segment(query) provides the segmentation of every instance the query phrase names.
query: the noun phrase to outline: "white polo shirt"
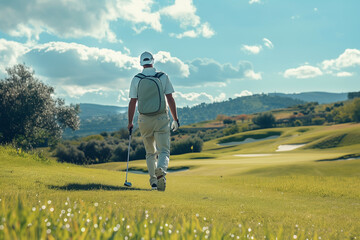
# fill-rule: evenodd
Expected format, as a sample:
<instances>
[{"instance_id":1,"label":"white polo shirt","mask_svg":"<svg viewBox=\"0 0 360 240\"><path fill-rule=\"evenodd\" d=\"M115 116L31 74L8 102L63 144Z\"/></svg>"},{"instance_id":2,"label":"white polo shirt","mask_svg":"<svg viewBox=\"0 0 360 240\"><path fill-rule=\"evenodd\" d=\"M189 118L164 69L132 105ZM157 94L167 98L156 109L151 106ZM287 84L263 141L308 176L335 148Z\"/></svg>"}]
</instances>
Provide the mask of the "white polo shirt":
<instances>
[{"instance_id":1,"label":"white polo shirt","mask_svg":"<svg viewBox=\"0 0 360 240\"><path fill-rule=\"evenodd\" d=\"M174 89L169 79L168 75L164 73L160 78L160 80L162 84L164 92L164 94L170 94L174 92ZM131 82L129 93L129 98L137 98L137 92L138 84L140 80L138 77L134 77ZM156 69L154 68L144 68L142 72L142 74L146 75L147 76L154 76L156 73Z\"/></svg>"}]
</instances>

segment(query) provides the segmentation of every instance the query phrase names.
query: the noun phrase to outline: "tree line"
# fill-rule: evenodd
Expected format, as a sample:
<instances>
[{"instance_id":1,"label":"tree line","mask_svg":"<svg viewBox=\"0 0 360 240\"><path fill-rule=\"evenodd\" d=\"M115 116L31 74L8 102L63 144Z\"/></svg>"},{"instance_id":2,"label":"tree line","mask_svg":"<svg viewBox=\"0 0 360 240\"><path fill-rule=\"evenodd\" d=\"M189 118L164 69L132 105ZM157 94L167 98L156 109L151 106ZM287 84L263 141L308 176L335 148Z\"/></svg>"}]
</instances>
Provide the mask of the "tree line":
<instances>
[{"instance_id":1,"label":"tree line","mask_svg":"<svg viewBox=\"0 0 360 240\"><path fill-rule=\"evenodd\" d=\"M120 162L127 161L127 157L129 144L129 137L127 129L125 128L118 131L110 133L104 132L98 135L93 135L73 140L68 140L64 141L60 144L58 144L55 150L55 155L59 161L77 164L93 164L109 162ZM202 152L203 140L193 135L193 136L190 135L182 139L172 139L171 144L171 154L174 155L195 152ZM146 154L144 145L138 130L133 133L133 136L130 143L130 160L134 160L145 159Z\"/></svg>"}]
</instances>

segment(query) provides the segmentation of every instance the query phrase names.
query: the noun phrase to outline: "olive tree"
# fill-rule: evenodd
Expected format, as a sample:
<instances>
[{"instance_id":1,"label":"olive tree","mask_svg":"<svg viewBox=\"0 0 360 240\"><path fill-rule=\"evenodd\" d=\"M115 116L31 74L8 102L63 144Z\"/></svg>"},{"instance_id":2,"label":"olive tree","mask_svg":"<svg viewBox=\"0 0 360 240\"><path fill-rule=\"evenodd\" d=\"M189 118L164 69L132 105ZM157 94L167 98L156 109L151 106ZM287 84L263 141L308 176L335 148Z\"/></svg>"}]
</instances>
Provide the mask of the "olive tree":
<instances>
[{"instance_id":1,"label":"olive tree","mask_svg":"<svg viewBox=\"0 0 360 240\"><path fill-rule=\"evenodd\" d=\"M0 80L0 142L3 143L15 142L18 146L27 147L46 146L55 141L61 138L62 132L67 126L74 130L78 129L80 123L78 115L79 111L79 105L74 105L66 106L64 100L58 98L56 99L53 98L54 88L45 84L36 78L33 71L28 67L23 64L19 64L5 70L8 76Z\"/></svg>"}]
</instances>

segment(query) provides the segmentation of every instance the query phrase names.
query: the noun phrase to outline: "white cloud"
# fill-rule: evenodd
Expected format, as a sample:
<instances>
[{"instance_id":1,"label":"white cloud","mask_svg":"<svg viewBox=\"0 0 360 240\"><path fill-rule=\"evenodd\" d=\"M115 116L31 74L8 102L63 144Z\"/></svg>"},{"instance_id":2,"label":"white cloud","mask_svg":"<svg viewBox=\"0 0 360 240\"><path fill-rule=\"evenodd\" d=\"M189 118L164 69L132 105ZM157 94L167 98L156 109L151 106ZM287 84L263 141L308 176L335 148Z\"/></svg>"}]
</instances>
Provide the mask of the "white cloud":
<instances>
[{"instance_id":1,"label":"white cloud","mask_svg":"<svg viewBox=\"0 0 360 240\"><path fill-rule=\"evenodd\" d=\"M296 68L289 69L284 72L283 76L287 78L291 77L300 78L311 78L323 75L324 74L330 75L338 77L350 77L354 76L354 72L344 71L344 70L349 68L353 68L359 66L360 66L360 50L356 49L346 49L339 57L335 59L325 60L318 64L321 68L307 65L307 62L306 65Z\"/></svg>"},{"instance_id":2,"label":"white cloud","mask_svg":"<svg viewBox=\"0 0 360 240\"><path fill-rule=\"evenodd\" d=\"M354 67L356 66L360 66L360 50L356 49L346 49L338 58L329 60L324 60L322 63L322 68L325 70L332 69L336 70L340 70L344 68Z\"/></svg>"},{"instance_id":3,"label":"white cloud","mask_svg":"<svg viewBox=\"0 0 360 240\"><path fill-rule=\"evenodd\" d=\"M261 3L261 0L249 0L249 4L257 3Z\"/></svg>"},{"instance_id":4,"label":"white cloud","mask_svg":"<svg viewBox=\"0 0 360 240\"><path fill-rule=\"evenodd\" d=\"M98 88L86 87L74 85L65 85L61 87L67 94L69 96L73 98L77 98L77 99L85 94L90 93L95 93L102 96L104 89L100 87Z\"/></svg>"},{"instance_id":5,"label":"white cloud","mask_svg":"<svg viewBox=\"0 0 360 240\"><path fill-rule=\"evenodd\" d=\"M247 70L245 72L245 77L255 80L261 80L262 78L261 73L256 73L251 69Z\"/></svg>"},{"instance_id":6,"label":"white cloud","mask_svg":"<svg viewBox=\"0 0 360 240\"><path fill-rule=\"evenodd\" d=\"M138 33L148 28L150 28L160 32L162 31L162 25L160 21L160 12L151 12L151 7L155 1L152 0L116 0L113 4L109 4L108 9L112 20L121 19L128 21L133 23L133 29Z\"/></svg>"},{"instance_id":7,"label":"white cloud","mask_svg":"<svg viewBox=\"0 0 360 240\"><path fill-rule=\"evenodd\" d=\"M242 50L247 53L252 54L256 54L260 53L261 49L262 51L262 46L260 45L251 45L253 46L247 45L243 45Z\"/></svg>"},{"instance_id":8,"label":"white cloud","mask_svg":"<svg viewBox=\"0 0 360 240\"><path fill-rule=\"evenodd\" d=\"M201 23L200 17L196 14L196 8L194 5L192 0L175 0L174 5L162 8L160 11L161 15L167 16L172 18L180 23L180 27L184 29L190 29L178 34L174 33L168 34L172 37L175 37L179 39L186 37L193 38L201 37L210 38L215 34L215 31L213 30L208 22Z\"/></svg>"},{"instance_id":9,"label":"white cloud","mask_svg":"<svg viewBox=\"0 0 360 240\"><path fill-rule=\"evenodd\" d=\"M4 39L0 39L0 72L6 73L5 72L5 68L10 67L18 63L18 59L28 51L30 49L25 45L12 41L8 41Z\"/></svg>"},{"instance_id":10,"label":"white cloud","mask_svg":"<svg viewBox=\"0 0 360 240\"><path fill-rule=\"evenodd\" d=\"M178 58L174 57L173 58L169 52L161 51L160 51L156 54L154 54L155 63L156 67L160 66L160 68L165 69L167 73L171 76L185 77L185 78L189 76L190 72L189 70L189 66L183 62Z\"/></svg>"},{"instance_id":11,"label":"white cloud","mask_svg":"<svg viewBox=\"0 0 360 240\"><path fill-rule=\"evenodd\" d=\"M221 92L218 96L214 96L204 92L199 92L201 93L195 92L185 93L177 92L176 92L173 94L175 99L176 99L177 105L182 106L193 106L204 102L207 103L217 102L224 101L226 98L226 94Z\"/></svg>"},{"instance_id":12,"label":"white cloud","mask_svg":"<svg viewBox=\"0 0 360 240\"><path fill-rule=\"evenodd\" d=\"M125 90L119 90L119 92L117 102L126 104L127 103L129 102L129 90L127 89Z\"/></svg>"},{"instance_id":13,"label":"white cloud","mask_svg":"<svg viewBox=\"0 0 360 240\"><path fill-rule=\"evenodd\" d=\"M306 66L301 66L297 68L294 68L288 69L284 72L283 76L286 78L290 78L294 77L300 79L312 78L323 75L322 71L317 67L316 67L305 65Z\"/></svg>"},{"instance_id":14,"label":"white cloud","mask_svg":"<svg viewBox=\"0 0 360 240\"><path fill-rule=\"evenodd\" d=\"M247 90L243 90L240 94L234 94L235 97L252 96L253 94L253 93Z\"/></svg>"},{"instance_id":15,"label":"white cloud","mask_svg":"<svg viewBox=\"0 0 360 240\"><path fill-rule=\"evenodd\" d=\"M270 49L274 48L274 46L272 42L268 39L267 38L263 38L264 45L268 48Z\"/></svg>"},{"instance_id":16,"label":"white cloud","mask_svg":"<svg viewBox=\"0 0 360 240\"><path fill-rule=\"evenodd\" d=\"M206 38L210 38L215 34L214 30L210 27L209 23L205 23L195 29L187 31L184 32L179 34L172 33L168 34L172 37L175 37L179 39L186 37L192 38L196 38L201 36Z\"/></svg>"},{"instance_id":17,"label":"white cloud","mask_svg":"<svg viewBox=\"0 0 360 240\"><path fill-rule=\"evenodd\" d=\"M196 15L196 8L194 5L192 0L175 0L175 4L164 8L159 11L163 15L168 16L180 22L182 27L184 28L188 26L197 27L200 23L200 17Z\"/></svg>"},{"instance_id":18,"label":"white cloud","mask_svg":"<svg viewBox=\"0 0 360 240\"><path fill-rule=\"evenodd\" d=\"M241 49L243 51L246 53L251 54L259 54L263 49L263 46L265 47L269 49L273 49L274 47L273 43L268 39L267 38L263 38L262 41L263 41L263 45L246 45L244 44Z\"/></svg>"},{"instance_id":19,"label":"white cloud","mask_svg":"<svg viewBox=\"0 0 360 240\"><path fill-rule=\"evenodd\" d=\"M336 76L341 77L350 77L354 75L353 73L347 72L340 72L336 74Z\"/></svg>"}]
</instances>

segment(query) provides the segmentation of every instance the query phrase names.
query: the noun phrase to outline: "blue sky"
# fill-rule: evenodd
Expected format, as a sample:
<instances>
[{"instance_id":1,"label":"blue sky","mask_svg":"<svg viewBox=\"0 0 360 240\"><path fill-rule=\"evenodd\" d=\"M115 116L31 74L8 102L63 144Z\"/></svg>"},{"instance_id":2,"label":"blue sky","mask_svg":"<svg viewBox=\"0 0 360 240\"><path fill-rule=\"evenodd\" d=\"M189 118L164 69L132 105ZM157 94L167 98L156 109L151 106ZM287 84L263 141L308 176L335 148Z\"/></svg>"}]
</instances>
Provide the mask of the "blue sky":
<instances>
[{"instance_id":1,"label":"blue sky","mask_svg":"<svg viewBox=\"0 0 360 240\"><path fill-rule=\"evenodd\" d=\"M17 63L24 63L34 69L37 77L55 88L56 96L65 99L67 103L92 103L122 106L126 106L128 102L128 89L133 75L140 71L139 56L143 51L151 51L155 57L155 66L158 70L167 72L175 88L175 98L179 106L191 106L204 102L222 101L231 98L259 93L280 92L289 93L315 91L341 92L360 91L360 18L358 12L360 1L352 0L345 1L335 0L302 1L268 0L225 0L221 1L207 0L107 0L103 1L87 0L13 0L0 2L0 77L5 78L5 69Z\"/></svg>"}]
</instances>

